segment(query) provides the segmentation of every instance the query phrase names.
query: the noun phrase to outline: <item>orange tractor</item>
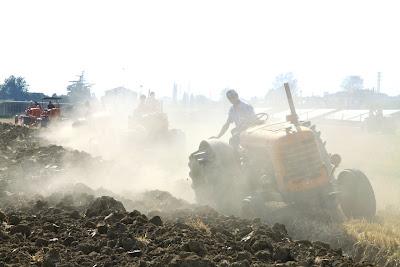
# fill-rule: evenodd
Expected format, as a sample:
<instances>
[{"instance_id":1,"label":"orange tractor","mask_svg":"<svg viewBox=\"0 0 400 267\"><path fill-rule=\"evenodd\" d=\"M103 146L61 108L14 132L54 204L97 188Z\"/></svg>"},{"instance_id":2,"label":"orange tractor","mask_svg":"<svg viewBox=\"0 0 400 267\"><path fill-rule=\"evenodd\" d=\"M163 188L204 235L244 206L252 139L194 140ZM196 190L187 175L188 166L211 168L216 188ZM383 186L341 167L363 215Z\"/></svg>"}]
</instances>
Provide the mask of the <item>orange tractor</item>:
<instances>
[{"instance_id":1,"label":"orange tractor","mask_svg":"<svg viewBox=\"0 0 400 267\"><path fill-rule=\"evenodd\" d=\"M216 140L205 140L200 143L199 149L190 155L189 159L190 175L197 202L208 205L228 214L240 214L247 217L255 216L259 217L269 209L271 203L280 203L297 211L323 210L338 218L371 218L375 216L376 210L376 202L373 189L367 177L361 171L353 169L345 169L335 176L335 171L341 160L340 155L328 153L318 131L307 121L299 121L297 116L288 84L284 84L291 112L285 122L269 124L265 121L256 124L240 133L240 148L234 148L230 144Z\"/></svg>"},{"instance_id":2,"label":"orange tractor","mask_svg":"<svg viewBox=\"0 0 400 267\"><path fill-rule=\"evenodd\" d=\"M61 111L59 101L62 98L54 97L46 97L42 99L42 105L36 102L32 104L26 109L24 114L16 115L15 118L15 124L18 125L32 127L46 127L51 122L59 120L61 117ZM43 108L45 101L49 101L49 103L54 100L55 104L49 104L47 108Z\"/></svg>"}]
</instances>

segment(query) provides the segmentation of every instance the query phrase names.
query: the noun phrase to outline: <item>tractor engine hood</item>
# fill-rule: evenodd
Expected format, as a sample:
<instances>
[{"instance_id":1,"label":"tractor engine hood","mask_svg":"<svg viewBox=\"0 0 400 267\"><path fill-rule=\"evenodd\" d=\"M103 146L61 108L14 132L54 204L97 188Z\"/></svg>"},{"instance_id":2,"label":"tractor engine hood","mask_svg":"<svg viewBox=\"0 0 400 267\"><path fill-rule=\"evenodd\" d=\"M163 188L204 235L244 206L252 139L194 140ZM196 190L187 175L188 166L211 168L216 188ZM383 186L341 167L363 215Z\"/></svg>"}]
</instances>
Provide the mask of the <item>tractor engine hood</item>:
<instances>
[{"instance_id":1,"label":"tractor engine hood","mask_svg":"<svg viewBox=\"0 0 400 267\"><path fill-rule=\"evenodd\" d=\"M289 122L277 124L256 126L249 129L242 133L240 141L241 145L247 152L251 156L252 151L264 149L271 159L276 181L280 191L284 193L305 192L328 184L330 179L321 157L316 139L316 135L310 128L303 126L296 126Z\"/></svg>"}]
</instances>

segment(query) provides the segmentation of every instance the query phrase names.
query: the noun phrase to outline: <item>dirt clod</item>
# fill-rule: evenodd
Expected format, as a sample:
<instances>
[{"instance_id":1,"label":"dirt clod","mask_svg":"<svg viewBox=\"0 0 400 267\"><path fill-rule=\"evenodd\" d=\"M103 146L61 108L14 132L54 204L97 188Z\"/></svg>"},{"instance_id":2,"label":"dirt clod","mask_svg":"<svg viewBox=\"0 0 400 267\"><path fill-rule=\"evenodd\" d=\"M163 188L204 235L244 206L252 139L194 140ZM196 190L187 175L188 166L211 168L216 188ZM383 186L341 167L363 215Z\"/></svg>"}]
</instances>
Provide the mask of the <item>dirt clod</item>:
<instances>
[{"instance_id":1,"label":"dirt clod","mask_svg":"<svg viewBox=\"0 0 400 267\"><path fill-rule=\"evenodd\" d=\"M162 226L163 223L160 217L161 216L155 216L148 221L151 223L152 223L157 226Z\"/></svg>"},{"instance_id":2,"label":"dirt clod","mask_svg":"<svg viewBox=\"0 0 400 267\"><path fill-rule=\"evenodd\" d=\"M91 204L90 205L86 211L86 216L91 217L97 216L106 215L110 214L114 212L124 212L126 211L122 203L118 201L111 197L105 196L101 196L103 197L98 198Z\"/></svg>"},{"instance_id":3,"label":"dirt clod","mask_svg":"<svg viewBox=\"0 0 400 267\"><path fill-rule=\"evenodd\" d=\"M7 218L6 214L1 211L0 212L0 223L4 222L8 219Z\"/></svg>"},{"instance_id":4,"label":"dirt clod","mask_svg":"<svg viewBox=\"0 0 400 267\"><path fill-rule=\"evenodd\" d=\"M19 233L25 235L25 236L29 236L31 233L31 229L28 225L20 224L19 225L13 226L10 229L10 234L15 234Z\"/></svg>"}]
</instances>

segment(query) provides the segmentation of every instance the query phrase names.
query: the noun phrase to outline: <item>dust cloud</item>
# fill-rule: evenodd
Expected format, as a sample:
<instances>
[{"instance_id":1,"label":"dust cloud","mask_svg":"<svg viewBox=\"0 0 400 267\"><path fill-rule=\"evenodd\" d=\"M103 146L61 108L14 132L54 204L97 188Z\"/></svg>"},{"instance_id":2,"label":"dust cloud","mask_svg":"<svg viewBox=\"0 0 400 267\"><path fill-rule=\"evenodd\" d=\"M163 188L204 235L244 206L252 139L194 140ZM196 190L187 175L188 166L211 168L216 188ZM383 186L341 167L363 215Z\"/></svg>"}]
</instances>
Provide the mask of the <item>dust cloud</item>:
<instances>
[{"instance_id":1,"label":"dust cloud","mask_svg":"<svg viewBox=\"0 0 400 267\"><path fill-rule=\"evenodd\" d=\"M195 201L187 166L189 154L197 149L199 142L211 136L217 134L226 117L226 113L229 107L222 104L189 106L174 104L164 105L164 112L168 115L169 129L180 129L184 134L179 142L170 144L166 142L148 142L145 135L139 128L129 127L129 117L132 116L135 105L110 105L106 106L94 103L91 108L89 115L84 111L69 115L69 119L51 127L42 132L42 136L50 143L86 152L105 161L104 165L100 166L88 167L83 180L81 175L74 175L72 170L69 178L78 177L74 182L82 182L94 188L102 187L123 195L132 195L136 193L155 189L169 191L174 195L190 202ZM336 173L346 168L354 168L363 171L371 181L375 192L379 210L391 205L399 205L399 173L396 166L400 156L400 144L396 139L396 135L368 133L357 126L337 125L323 121L316 121L317 128L321 131L323 140L327 141L328 152L340 154L342 158L342 162ZM223 140L229 140L228 132Z\"/></svg>"},{"instance_id":2,"label":"dust cloud","mask_svg":"<svg viewBox=\"0 0 400 267\"><path fill-rule=\"evenodd\" d=\"M196 149L200 141L218 132L221 124L225 121L224 108L220 112L208 111L206 106L196 109L171 105L163 108L168 117L169 131L176 129L184 133L177 138L181 140L153 140L149 141L145 133L140 127L130 126L129 118L133 115L135 105L117 106L106 106L95 103L91 105L89 113L84 107L68 115L69 119L56 124L41 132L41 136L50 143L77 150L86 152L93 156L104 160L104 164L87 166L84 175L78 173L72 168L68 172L68 177L57 177L51 188L58 188L63 182L81 182L93 188L105 188L123 196L131 197L146 190L165 190L180 198L191 202L195 201L190 179L188 175L188 155Z\"/></svg>"}]
</instances>

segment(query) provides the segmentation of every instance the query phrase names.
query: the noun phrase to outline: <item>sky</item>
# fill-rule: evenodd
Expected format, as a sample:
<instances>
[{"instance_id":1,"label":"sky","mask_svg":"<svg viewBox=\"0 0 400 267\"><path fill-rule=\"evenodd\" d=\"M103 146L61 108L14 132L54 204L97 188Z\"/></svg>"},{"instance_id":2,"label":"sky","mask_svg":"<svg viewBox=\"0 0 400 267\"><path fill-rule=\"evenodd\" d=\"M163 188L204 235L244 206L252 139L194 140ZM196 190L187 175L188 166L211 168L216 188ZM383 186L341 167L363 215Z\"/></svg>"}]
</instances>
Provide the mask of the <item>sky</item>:
<instances>
[{"instance_id":1,"label":"sky","mask_svg":"<svg viewBox=\"0 0 400 267\"><path fill-rule=\"evenodd\" d=\"M390 95L400 95L400 77L399 72L400 52L398 2L384 0L364 1L288 0L239 1L231 0L148 0L144 1L126 0L0 0L0 82L10 75L25 76L32 92L65 93L68 83L84 70L89 83L94 83L92 91L98 96L102 96L105 90L121 86L136 90L153 90L159 95L171 95L174 82L183 90L214 97L224 88L235 88L245 97L264 96L271 87L274 79L280 73L293 72L304 95L319 95L340 90L340 85L345 75L361 75L366 88L376 87L377 71L382 73L381 91Z\"/></svg>"}]
</instances>

